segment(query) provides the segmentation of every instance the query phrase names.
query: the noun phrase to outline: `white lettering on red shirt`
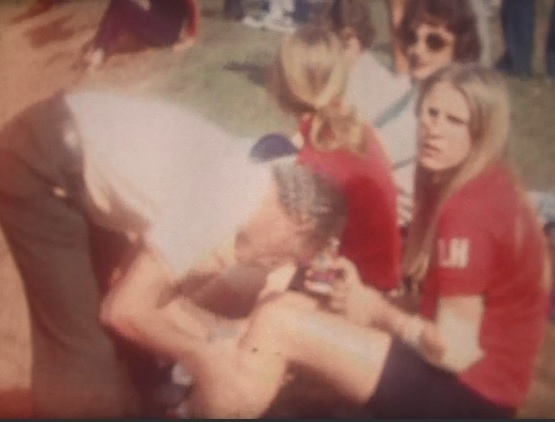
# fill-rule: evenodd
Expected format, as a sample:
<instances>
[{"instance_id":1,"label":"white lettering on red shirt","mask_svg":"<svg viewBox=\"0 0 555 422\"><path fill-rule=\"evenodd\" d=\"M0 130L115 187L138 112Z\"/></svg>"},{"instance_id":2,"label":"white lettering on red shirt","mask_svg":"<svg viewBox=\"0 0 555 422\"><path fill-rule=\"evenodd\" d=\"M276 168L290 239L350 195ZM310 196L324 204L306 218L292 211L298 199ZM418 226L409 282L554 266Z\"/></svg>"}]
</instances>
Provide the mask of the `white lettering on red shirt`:
<instances>
[{"instance_id":1,"label":"white lettering on red shirt","mask_svg":"<svg viewBox=\"0 0 555 422\"><path fill-rule=\"evenodd\" d=\"M458 268L462 269L467 267L469 262L470 243L468 238L453 238L448 240L444 239L438 239L438 265L442 268Z\"/></svg>"}]
</instances>

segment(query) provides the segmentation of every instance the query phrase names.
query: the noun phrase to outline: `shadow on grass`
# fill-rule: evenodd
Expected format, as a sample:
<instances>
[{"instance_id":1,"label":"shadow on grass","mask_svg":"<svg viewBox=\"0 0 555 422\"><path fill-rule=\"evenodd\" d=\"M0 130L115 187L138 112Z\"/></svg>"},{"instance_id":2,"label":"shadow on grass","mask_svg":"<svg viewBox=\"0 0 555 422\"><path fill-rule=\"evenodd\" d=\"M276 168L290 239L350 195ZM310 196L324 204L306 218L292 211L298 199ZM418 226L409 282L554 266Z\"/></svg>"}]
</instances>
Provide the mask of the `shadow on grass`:
<instances>
[{"instance_id":1,"label":"shadow on grass","mask_svg":"<svg viewBox=\"0 0 555 422\"><path fill-rule=\"evenodd\" d=\"M254 63L244 62L240 62L232 61L223 66L224 71L230 71L245 74L248 80L256 85L264 87L267 85L268 77L268 66Z\"/></svg>"}]
</instances>

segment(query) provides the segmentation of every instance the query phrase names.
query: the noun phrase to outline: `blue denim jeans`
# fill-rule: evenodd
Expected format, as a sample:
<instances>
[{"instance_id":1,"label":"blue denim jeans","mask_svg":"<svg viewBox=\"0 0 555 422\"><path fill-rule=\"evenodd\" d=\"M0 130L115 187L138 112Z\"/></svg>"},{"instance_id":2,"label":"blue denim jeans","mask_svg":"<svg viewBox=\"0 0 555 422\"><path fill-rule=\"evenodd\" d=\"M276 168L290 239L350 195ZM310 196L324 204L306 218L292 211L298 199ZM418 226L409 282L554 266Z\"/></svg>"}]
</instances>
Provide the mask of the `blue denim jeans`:
<instances>
[{"instance_id":1,"label":"blue denim jeans","mask_svg":"<svg viewBox=\"0 0 555 422\"><path fill-rule=\"evenodd\" d=\"M505 53L497 65L498 68L509 73L521 76L530 76L532 73L532 61L534 44L535 10L536 0L503 0L501 8L501 16L502 30L506 48Z\"/></svg>"},{"instance_id":2,"label":"blue denim jeans","mask_svg":"<svg viewBox=\"0 0 555 422\"><path fill-rule=\"evenodd\" d=\"M549 77L555 78L555 7L554 7L551 14L547 39L546 50L546 63L547 73Z\"/></svg>"}]
</instances>

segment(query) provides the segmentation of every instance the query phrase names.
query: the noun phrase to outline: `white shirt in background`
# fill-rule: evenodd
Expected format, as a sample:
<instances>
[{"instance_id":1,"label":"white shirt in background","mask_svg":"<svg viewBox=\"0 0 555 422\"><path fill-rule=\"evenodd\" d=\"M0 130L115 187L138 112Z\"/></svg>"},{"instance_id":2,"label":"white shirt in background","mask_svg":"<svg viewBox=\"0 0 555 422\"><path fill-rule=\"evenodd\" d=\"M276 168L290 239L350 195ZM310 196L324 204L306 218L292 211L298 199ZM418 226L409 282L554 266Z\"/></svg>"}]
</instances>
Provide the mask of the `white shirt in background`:
<instances>
[{"instance_id":1,"label":"white shirt in background","mask_svg":"<svg viewBox=\"0 0 555 422\"><path fill-rule=\"evenodd\" d=\"M403 76L397 76L390 72L370 51L363 51L350 71L346 92L346 97L347 101L355 106L360 117L369 122L373 121L398 98L399 98L409 90L411 86L409 79Z\"/></svg>"},{"instance_id":2,"label":"white shirt in background","mask_svg":"<svg viewBox=\"0 0 555 422\"><path fill-rule=\"evenodd\" d=\"M409 77L404 75L396 76L377 60L371 52L365 51L360 56L350 73L346 94L347 101L355 106L361 118L372 123L409 93L413 88ZM403 108L382 126L377 128L383 140L386 151L392 163L395 182L405 195L412 197L414 189L415 158L417 151L417 120L414 112L415 108L416 92L413 92Z\"/></svg>"},{"instance_id":3,"label":"white shirt in background","mask_svg":"<svg viewBox=\"0 0 555 422\"><path fill-rule=\"evenodd\" d=\"M417 93L414 91L409 100L399 113L378 129L383 138L385 147L393 165L393 172L395 183L401 190L403 194L412 198L414 193L414 182L416 166L417 150L417 129L418 123L415 111Z\"/></svg>"}]
</instances>

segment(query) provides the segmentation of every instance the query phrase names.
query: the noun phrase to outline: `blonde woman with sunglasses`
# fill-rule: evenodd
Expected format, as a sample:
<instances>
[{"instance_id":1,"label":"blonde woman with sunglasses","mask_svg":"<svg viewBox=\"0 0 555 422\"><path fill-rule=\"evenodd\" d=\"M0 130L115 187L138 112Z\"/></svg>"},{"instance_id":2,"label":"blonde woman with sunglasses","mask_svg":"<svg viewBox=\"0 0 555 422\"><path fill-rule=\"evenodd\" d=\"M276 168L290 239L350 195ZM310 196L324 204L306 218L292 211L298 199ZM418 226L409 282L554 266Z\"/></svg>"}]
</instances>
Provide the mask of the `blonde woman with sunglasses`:
<instances>
[{"instance_id":1,"label":"blonde woman with sunglasses","mask_svg":"<svg viewBox=\"0 0 555 422\"><path fill-rule=\"evenodd\" d=\"M241 382L250 405L249 410L239 402L205 401L199 396L193 397L196 411L201 415L220 416L260 416L273 400L289 364L301 365L324 377L335 391L369 410L374 418L511 418L526 398L532 381L534 365L546 327L550 269L548 264L544 237L517 179L505 161L509 117L508 97L504 82L494 71L473 65L452 65L438 72L424 84L417 102L419 147L416 186L417 209L409 235L405 269L412 279L424 285L420 315L410 315L390 304L373 289L362 284L353 265L342 257L334 262L337 276L328 309L313 310L300 306L307 298L292 291L269 297L256 309L241 338L214 341L208 348L226 362L227 374L218 378L218 389L230 382Z\"/></svg>"}]
</instances>

